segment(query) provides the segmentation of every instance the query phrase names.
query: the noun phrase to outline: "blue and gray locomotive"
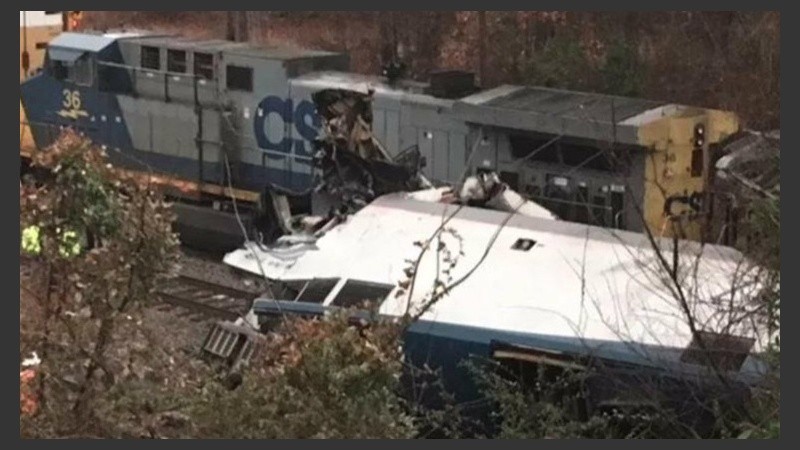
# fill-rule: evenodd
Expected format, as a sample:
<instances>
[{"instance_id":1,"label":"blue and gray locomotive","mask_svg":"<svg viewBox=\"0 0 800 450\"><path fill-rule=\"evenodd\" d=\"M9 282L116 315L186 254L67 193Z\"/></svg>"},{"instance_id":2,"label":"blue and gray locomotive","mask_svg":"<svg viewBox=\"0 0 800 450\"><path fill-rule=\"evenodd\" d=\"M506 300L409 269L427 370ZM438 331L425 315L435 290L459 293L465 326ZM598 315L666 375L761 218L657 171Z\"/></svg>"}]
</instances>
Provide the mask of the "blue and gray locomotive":
<instances>
[{"instance_id":1,"label":"blue and gray locomotive","mask_svg":"<svg viewBox=\"0 0 800 450\"><path fill-rule=\"evenodd\" d=\"M421 147L433 156L433 141L416 122L443 116L453 101L423 95L424 86L411 83L389 88L381 79L348 74L349 59L347 54L282 47L261 47L221 40L200 40L147 32L91 33L66 32L49 42L43 71L21 84L21 98L37 149L46 148L66 126L80 132L105 149L115 166L136 172L161 174L170 193L181 200L179 214L182 223L211 230L239 229L225 209L232 197L239 201L246 220L252 220L264 199L265 186L287 194L308 194L316 179L315 148L323 121L313 96L325 90L332 94L359 91L378 107L368 114L370 128L388 160L407 149ZM435 140L453 148L454 174L465 166L466 125L452 123L444 141ZM407 112L408 97L422 98L429 117ZM308 206L307 197L296 195L295 199Z\"/></svg>"}]
</instances>

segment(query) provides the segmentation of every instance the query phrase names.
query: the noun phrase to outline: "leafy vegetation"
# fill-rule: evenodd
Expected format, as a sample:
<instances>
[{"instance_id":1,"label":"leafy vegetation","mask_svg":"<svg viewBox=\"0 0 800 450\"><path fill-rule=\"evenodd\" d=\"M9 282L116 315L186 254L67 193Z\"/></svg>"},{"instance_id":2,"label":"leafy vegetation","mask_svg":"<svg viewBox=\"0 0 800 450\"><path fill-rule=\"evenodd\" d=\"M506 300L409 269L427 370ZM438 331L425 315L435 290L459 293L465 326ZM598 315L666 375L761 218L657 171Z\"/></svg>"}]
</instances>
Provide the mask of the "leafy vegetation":
<instances>
[{"instance_id":1,"label":"leafy vegetation","mask_svg":"<svg viewBox=\"0 0 800 450\"><path fill-rule=\"evenodd\" d=\"M404 400L399 397L402 357L398 342L398 326L388 323L374 323L368 328L352 327L344 314L319 321L293 320L283 324L279 333L271 335L254 366L249 369L243 384L232 393L218 385L204 392L194 410L194 415L202 426L201 435L225 438L410 438L416 435L416 424Z\"/></svg>"},{"instance_id":2,"label":"leafy vegetation","mask_svg":"<svg viewBox=\"0 0 800 450\"><path fill-rule=\"evenodd\" d=\"M58 421L45 422L53 429L67 432L96 424L96 396L114 386L121 371L110 358L117 343L119 328L150 301L150 294L157 281L169 273L177 257L177 240L171 229L172 217L168 205L145 183L122 180L114 174L103 153L89 142L76 134L68 133L55 144L34 157L33 165L46 169L50 176L39 185L28 183L20 189L20 229L37 231L28 235L28 249L21 252L41 269L44 280L39 284L29 284L24 294L34 302L39 313L32 324L21 324L21 354L37 351L43 362L36 368L37 386L32 395L39 404L37 417L59 417ZM65 252L65 236L70 244ZM31 248L30 240L39 241ZM41 431L45 427L28 428Z\"/></svg>"}]
</instances>

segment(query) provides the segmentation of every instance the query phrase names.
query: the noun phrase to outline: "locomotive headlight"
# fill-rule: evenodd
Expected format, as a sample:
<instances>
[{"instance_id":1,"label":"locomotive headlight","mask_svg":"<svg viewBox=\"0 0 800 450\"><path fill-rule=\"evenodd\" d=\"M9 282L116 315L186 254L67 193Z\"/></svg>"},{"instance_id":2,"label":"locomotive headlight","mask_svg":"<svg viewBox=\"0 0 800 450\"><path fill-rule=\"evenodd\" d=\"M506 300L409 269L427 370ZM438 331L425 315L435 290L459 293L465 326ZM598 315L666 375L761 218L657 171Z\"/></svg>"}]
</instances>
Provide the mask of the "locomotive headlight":
<instances>
[{"instance_id":1,"label":"locomotive headlight","mask_svg":"<svg viewBox=\"0 0 800 450\"><path fill-rule=\"evenodd\" d=\"M697 124L694 129L694 132L695 136L703 136L705 133L705 128L703 124Z\"/></svg>"},{"instance_id":2,"label":"locomotive headlight","mask_svg":"<svg viewBox=\"0 0 800 450\"><path fill-rule=\"evenodd\" d=\"M705 129L703 125L698 123L695 127L694 132L694 144L697 148L703 146L705 139L704 140Z\"/></svg>"}]
</instances>

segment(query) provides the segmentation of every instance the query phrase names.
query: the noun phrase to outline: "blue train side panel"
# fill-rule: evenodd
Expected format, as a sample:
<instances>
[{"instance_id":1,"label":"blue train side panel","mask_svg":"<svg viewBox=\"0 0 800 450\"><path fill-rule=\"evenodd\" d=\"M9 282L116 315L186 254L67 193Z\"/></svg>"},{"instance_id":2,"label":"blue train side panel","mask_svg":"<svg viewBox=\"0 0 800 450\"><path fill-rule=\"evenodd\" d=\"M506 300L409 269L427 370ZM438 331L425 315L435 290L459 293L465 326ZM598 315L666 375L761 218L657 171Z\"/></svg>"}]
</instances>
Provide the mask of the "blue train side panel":
<instances>
[{"instance_id":1,"label":"blue train side panel","mask_svg":"<svg viewBox=\"0 0 800 450\"><path fill-rule=\"evenodd\" d=\"M38 147L43 148L51 144L62 128L70 127L84 134L99 144L117 148L131 148L131 138L115 95L100 92L94 89L60 81L46 74L39 74L21 85L21 98Z\"/></svg>"}]
</instances>

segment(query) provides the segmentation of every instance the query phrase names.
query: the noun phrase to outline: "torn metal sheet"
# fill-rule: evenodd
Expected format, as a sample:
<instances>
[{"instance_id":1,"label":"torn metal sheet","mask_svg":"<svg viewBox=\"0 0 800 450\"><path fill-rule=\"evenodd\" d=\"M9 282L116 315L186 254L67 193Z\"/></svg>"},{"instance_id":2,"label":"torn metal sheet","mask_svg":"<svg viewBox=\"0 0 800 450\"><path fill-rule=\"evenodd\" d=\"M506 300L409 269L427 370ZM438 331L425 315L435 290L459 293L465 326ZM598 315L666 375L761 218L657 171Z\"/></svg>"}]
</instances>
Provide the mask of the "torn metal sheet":
<instances>
[{"instance_id":1,"label":"torn metal sheet","mask_svg":"<svg viewBox=\"0 0 800 450\"><path fill-rule=\"evenodd\" d=\"M315 93L312 97L323 122L323 134L315 143L317 151L317 163L322 172L322 182L315 190L340 196L343 204L355 211L378 196L393 192L419 189L426 185L421 175L421 157L418 150L410 149L393 160L372 132L372 91L366 94L338 89L326 89Z\"/></svg>"},{"instance_id":2,"label":"torn metal sheet","mask_svg":"<svg viewBox=\"0 0 800 450\"><path fill-rule=\"evenodd\" d=\"M272 186L266 188L261 201L262 212L258 229L262 231L261 242L271 244L282 236L300 234L314 234L326 223L339 220L344 216L354 213L379 196L395 192L412 191L432 186L422 175L423 160L418 149L413 146L392 159L372 132L372 92L364 93L341 89L323 89L311 95L322 120L322 133L314 143L315 149L314 165L319 175L309 192L296 193L288 192ZM312 214L320 218L312 222L300 217L292 217L287 198L310 195Z\"/></svg>"},{"instance_id":3,"label":"torn metal sheet","mask_svg":"<svg viewBox=\"0 0 800 450\"><path fill-rule=\"evenodd\" d=\"M768 133L752 132L747 132L724 148L725 155L720 158L715 165L719 179L726 180L732 179L750 187L755 187L767 190L779 189L780 179L779 171L780 149L780 136L779 129Z\"/></svg>"}]
</instances>

